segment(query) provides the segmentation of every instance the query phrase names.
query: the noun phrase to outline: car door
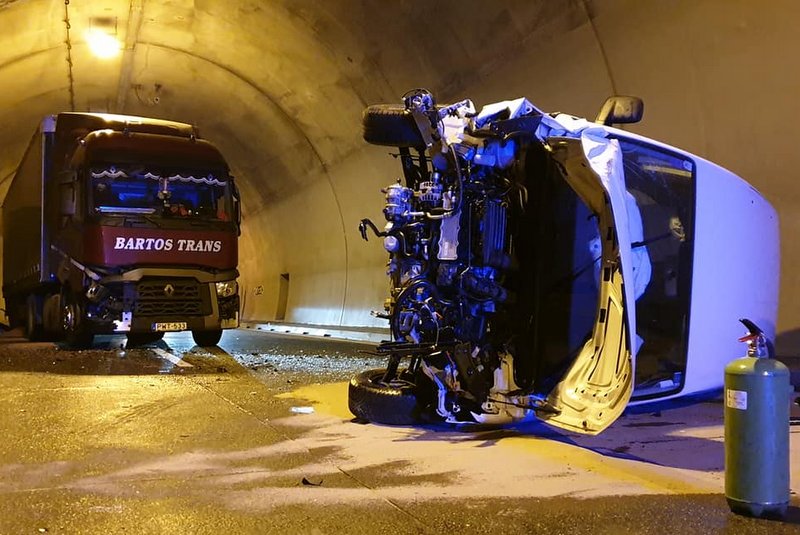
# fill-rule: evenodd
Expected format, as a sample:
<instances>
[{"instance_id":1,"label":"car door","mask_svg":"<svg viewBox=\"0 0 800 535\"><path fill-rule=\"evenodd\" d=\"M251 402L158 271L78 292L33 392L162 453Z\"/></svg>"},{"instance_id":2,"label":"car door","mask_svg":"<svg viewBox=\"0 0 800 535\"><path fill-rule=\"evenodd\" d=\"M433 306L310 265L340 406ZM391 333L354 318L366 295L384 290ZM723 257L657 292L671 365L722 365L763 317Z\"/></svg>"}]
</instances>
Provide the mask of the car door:
<instances>
[{"instance_id":1,"label":"car door","mask_svg":"<svg viewBox=\"0 0 800 535\"><path fill-rule=\"evenodd\" d=\"M585 128L575 135L548 137L545 142L569 184L598 218L601 247L598 300L594 324L591 335L561 380L550 392L547 399L548 412L542 411L538 415L548 424L571 431L587 434L597 434L609 426L622 414L631 396L633 383L636 330L631 244L631 215L635 219L638 215L628 201L620 148L616 140L608 138L603 126Z\"/></svg>"}]
</instances>

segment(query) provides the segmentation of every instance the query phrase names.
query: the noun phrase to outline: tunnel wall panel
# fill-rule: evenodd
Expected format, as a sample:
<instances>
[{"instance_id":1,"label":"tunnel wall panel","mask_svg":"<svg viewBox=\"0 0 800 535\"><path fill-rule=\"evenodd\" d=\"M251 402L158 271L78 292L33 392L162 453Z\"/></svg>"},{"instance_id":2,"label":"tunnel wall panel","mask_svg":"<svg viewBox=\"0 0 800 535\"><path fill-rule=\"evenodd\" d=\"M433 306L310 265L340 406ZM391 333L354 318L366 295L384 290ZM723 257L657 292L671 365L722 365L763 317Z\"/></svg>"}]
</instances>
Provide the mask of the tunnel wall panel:
<instances>
[{"instance_id":1,"label":"tunnel wall panel","mask_svg":"<svg viewBox=\"0 0 800 535\"><path fill-rule=\"evenodd\" d=\"M800 36L795 27L800 15L800 2L773 0L767 4L743 0L644 2L633 0L522 1L468 4L454 0L381 3L323 0L143 2L133 11L128 2L112 1L103 9L121 7L118 29L130 46L120 58L104 64L89 58L79 35L95 3L72 3L76 104L79 109L139 114L194 123L226 155L242 189L245 223L240 247L244 318L274 320L282 272L290 274L287 321L341 325L379 325L368 311L380 308L386 295L385 254L378 239L363 243L357 231L358 220L368 216L382 226L380 190L400 175L399 165L384 149L365 145L360 138L360 112L366 104L399 101L405 90L427 86L444 102L470 97L479 105L523 95L545 110L567 112L592 118L610 93L641 95L645 101L645 120L629 129L696 153L726 167L753 183L777 208L781 219L783 275L779 330L800 332L800 272L800 246L792 239L800 224L800 158L791 128L800 111ZM44 115L68 109L69 99L62 3L31 0L0 8L0 78L0 181L13 170L31 133Z\"/></svg>"}]
</instances>

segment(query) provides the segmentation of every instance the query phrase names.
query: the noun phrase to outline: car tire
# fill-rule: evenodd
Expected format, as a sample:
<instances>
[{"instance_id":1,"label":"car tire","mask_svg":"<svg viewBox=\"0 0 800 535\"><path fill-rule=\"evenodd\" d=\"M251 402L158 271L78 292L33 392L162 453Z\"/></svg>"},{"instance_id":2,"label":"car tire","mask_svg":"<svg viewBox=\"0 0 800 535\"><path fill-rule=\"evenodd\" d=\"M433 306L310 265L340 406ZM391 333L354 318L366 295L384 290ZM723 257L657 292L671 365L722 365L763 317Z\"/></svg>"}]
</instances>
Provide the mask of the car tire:
<instances>
[{"instance_id":1,"label":"car tire","mask_svg":"<svg viewBox=\"0 0 800 535\"><path fill-rule=\"evenodd\" d=\"M366 142L374 145L398 147L425 147L425 143L411 114L402 106L386 104L371 105L365 109L362 116L363 138Z\"/></svg>"},{"instance_id":2,"label":"car tire","mask_svg":"<svg viewBox=\"0 0 800 535\"><path fill-rule=\"evenodd\" d=\"M69 291L62 293L61 300L61 324L65 342L68 348L73 349L85 349L91 346L93 342L94 336L88 329L85 314L85 308L79 299Z\"/></svg>"},{"instance_id":3,"label":"car tire","mask_svg":"<svg viewBox=\"0 0 800 535\"><path fill-rule=\"evenodd\" d=\"M192 333L193 339L196 345L202 347L213 347L217 345L221 339L222 333L222 329L217 329L215 330L193 330Z\"/></svg>"},{"instance_id":4,"label":"car tire","mask_svg":"<svg viewBox=\"0 0 800 535\"><path fill-rule=\"evenodd\" d=\"M417 399L414 386L408 383L396 384L385 384L380 382L386 371L385 369L373 369L361 373L352 378L349 385L348 404L351 413L359 419L376 423L392 425L409 425L418 421L417 412Z\"/></svg>"}]
</instances>

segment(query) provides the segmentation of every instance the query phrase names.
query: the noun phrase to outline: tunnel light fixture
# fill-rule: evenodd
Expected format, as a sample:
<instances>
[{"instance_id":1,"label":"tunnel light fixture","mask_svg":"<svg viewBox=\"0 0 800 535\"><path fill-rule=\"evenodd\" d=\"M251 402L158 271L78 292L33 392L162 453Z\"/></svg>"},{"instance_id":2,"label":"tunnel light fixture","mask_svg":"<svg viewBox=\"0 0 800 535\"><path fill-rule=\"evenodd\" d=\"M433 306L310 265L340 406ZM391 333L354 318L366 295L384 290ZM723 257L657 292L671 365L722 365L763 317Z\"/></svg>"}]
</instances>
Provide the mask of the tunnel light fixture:
<instances>
[{"instance_id":1,"label":"tunnel light fixture","mask_svg":"<svg viewBox=\"0 0 800 535\"><path fill-rule=\"evenodd\" d=\"M103 59L109 59L115 57L119 54L121 48L121 44L114 36L97 29L91 29L86 32L85 37L87 43L92 53L97 57Z\"/></svg>"},{"instance_id":2,"label":"tunnel light fixture","mask_svg":"<svg viewBox=\"0 0 800 535\"><path fill-rule=\"evenodd\" d=\"M122 47L120 42L117 38L117 21L116 17L95 17L90 20L90 28L85 32L84 37L91 52L97 57L103 59L109 59L115 57L119 54Z\"/></svg>"}]
</instances>

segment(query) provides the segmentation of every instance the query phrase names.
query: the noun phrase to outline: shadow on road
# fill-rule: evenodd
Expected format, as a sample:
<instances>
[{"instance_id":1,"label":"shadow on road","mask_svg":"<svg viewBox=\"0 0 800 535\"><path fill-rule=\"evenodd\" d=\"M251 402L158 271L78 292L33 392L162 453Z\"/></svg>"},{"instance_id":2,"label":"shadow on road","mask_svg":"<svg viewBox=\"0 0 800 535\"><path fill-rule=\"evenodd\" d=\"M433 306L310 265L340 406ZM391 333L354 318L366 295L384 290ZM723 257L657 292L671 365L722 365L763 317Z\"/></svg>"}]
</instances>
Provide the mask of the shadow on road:
<instances>
[{"instance_id":1,"label":"shadow on road","mask_svg":"<svg viewBox=\"0 0 800 535\"><path fill-rule=\"evenodd\" d=\"M419 432L400 440L462 443L469 440L479 443L476 447L489 448L509 439L537 441L544 439L551 440L585 449L607 457L630 460L668 467L702 471L722 471L724 467L724 444L722 440L722 406L716 403L701 403L693 405L680 405L673 409L648 413L626 414L600 435L588 436L553 428L540 421L504 426L457 426L445 424L425 424L414 427Z\"/></svg>"},{"instance_id":2,"label":"shadow on road","mask_svg":"<svg viewBox=\"0 0 800 535\"><path fill-rule=\"evenodd\" d=\"M174 348L163 340L132 348L127 348L125 336L98 336L91 348L80 350L71 349L62 344L50 342L30 342L13 330L0 335L0 372L27 372L69 375L130 375L246 373L230 354L219 348L204 348L180 343Z\"/></svg>"}]
</instances>

